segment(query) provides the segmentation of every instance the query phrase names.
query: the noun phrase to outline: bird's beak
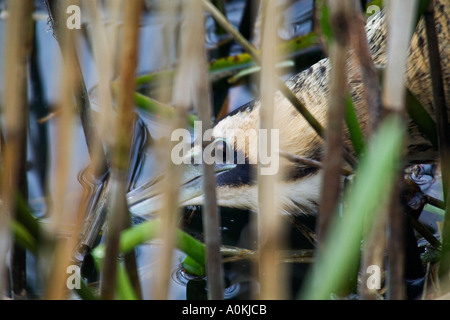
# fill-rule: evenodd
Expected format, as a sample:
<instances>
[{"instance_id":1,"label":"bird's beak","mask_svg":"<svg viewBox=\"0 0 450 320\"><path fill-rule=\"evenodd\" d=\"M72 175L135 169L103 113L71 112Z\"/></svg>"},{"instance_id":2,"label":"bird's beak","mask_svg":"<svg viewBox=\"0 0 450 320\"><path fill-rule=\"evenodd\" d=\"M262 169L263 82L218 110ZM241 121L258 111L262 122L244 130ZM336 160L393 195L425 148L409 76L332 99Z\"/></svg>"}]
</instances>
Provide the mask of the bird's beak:
<instances>
[{"instance_id":1,"label":"bird's beak","mask_svg":"<svg viewBox=\"0 0 450 320\"><path fill-rule=\"evenodd\" d=\"M132 214L146 219L159 212L162 207L162 197L164 176L161 175L156 178L141 186L131 191L127 194L127 198L129 209ZM203 192L202 188L203 180L203 165L186 164L182 164L183 168L179 192L179 205L198 205L202 204L202 196ZM228 164L215 164L214 169L217 176L236 167L236 164Z\"/></svg>"}]
</instances>

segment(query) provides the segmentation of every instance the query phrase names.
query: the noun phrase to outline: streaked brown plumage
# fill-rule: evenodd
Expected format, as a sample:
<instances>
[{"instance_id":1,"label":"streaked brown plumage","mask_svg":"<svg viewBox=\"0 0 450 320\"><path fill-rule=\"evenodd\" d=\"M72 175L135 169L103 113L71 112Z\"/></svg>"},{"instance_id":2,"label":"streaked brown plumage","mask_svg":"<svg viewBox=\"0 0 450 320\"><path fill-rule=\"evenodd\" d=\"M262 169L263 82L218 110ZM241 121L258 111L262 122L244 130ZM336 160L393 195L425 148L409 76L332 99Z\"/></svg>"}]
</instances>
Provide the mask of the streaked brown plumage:
<instances>
[{"instance_id":1,"label":"streaked brown plumage","mask_svg":"<svg viewBox=\"0 0 450 320\"><path fill-rule=\"evenodd\" d=\"M323 141L290 103L281 93L277 93L274 120L275 125L280 131L280 149L298 156L320 160L323 153ZM330 63L328 59L324 59L289 80L287 84L303 103L322 125L326 126L326 119L329 91ZM286 177L281 184L280 198L286 210L297 209L307 213L315 212L320 197L321 171L316 169L290 163L290 167L287 171L290 176ZM434 115L432 89L429 68L427 46L424 23L423 19L419 24L412 38L407 67L406 86L418 99L431 115ZM253 209L257 209L257 186L249 175L253 168L247 164L218 173L217 199L220 206ZM435 7L435 12L439 41L441 60L444 77L446 99L450 102L450 1L438 0ZM224 137L226 129L254 130L259 127L259 101L255 101L224 118L215 125L213 133L215 138ZM377 15L370 19L366 26L367 36L374 63L382 66L386 64L386 28L384 11L380 11ZM369 118L363 95L364 91L360 71L352 59L356 58L350 53L348 64L348 75L350 92L363 130L367 129ZM410 159L417 161L432 161L436 155L430 143L423 137L414 123L410 122L409 127L410 139L408 149ZM149 191L149 184L130 192L128 197L131 210L137 214L144 215L158 208L153 200L157 199L154 192ZM199 189L200 174L196 180L186 179L193 191L191 196L184 197L180 205L198 205L202 203L201 186ZM241 150L250 161L256 156L257 152L255 145L248 150ZM196 181L196 186L192 188L192 181Z\"/></svg>"}]
</instances>

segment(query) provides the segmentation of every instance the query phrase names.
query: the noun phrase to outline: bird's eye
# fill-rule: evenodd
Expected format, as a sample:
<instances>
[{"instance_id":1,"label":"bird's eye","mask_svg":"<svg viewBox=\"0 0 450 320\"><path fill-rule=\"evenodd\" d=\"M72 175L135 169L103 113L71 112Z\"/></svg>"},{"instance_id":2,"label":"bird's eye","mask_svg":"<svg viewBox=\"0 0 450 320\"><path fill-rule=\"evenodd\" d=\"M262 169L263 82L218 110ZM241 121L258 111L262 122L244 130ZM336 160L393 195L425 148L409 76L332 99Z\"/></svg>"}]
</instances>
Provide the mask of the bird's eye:
<instances>
[{"instance_id":1,"label":"bird's eye","mask_svg":"<svg viewBox=\"0 0 450 320\"><path fill-rule=\"evenodd\" d=\"M233 163L234 158L233 155L233 151L231 147L231 146L226 139L222 138L216 138L214 142L215 143L214 150L214 154L216 161L224 163Z\"/></svg>"}]
</instances>

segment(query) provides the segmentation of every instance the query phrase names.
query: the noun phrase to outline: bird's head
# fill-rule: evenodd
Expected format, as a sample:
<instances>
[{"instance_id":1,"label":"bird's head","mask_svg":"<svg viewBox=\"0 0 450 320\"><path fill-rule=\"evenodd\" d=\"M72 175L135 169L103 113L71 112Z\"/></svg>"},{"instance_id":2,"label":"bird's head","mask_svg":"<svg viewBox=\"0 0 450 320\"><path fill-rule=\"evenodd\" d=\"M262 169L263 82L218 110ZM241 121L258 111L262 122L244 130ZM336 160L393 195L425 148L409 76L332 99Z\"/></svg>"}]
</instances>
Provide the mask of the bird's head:
<instances>
[{"instance_id":1,"label":"bird's head","mask_svg":"<svg viewBox=\"0 0 450 320\"><path fill-rule=\"evenodd\" d=\"M257 178L258 149L267 174L274 174L280 172L280 197L285 209L294 208L308 213L314 210L317 205L320 188L320 172L317 168L304 165L295 164L279 157L278 150L282 149L296 155L316 159L320 157L321 149L316 136L296 111L286 103L284 109L278 109L275 119L275 124L285 124L270 131L259 131L259 102L252 102L231 113L216 124L207 136L203 136L204 148L202 152L201 143L189 143L189 150L185 149L181 142L176 147L180 150L173 150L172 155L181 156L173 162L182 167L182 177L180 183L179 206L203 205L203 170L201 160L213 165L216 176L216 184L217 204L223 207L256 210L258 205ZM159 177L129 192L127 196L129 206L132 213L139 216L145 217L159 211L161 207L161 189L163 177ZM270 146L264 150L257 144L269 138L271 142ZM298 137L303 133L304 138L295 141ZM306 128L302 129L303 124Z\"/></svg>"}]
</instances>

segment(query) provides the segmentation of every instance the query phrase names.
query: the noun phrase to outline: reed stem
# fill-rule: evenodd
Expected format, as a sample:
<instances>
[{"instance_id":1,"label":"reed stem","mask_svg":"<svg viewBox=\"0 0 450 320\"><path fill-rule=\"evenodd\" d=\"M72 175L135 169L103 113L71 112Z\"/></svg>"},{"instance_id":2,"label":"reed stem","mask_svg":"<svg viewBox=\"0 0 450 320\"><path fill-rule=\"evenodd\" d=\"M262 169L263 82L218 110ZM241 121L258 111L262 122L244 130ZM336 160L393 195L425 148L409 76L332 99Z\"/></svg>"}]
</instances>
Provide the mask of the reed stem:
<instances>
[{"instance_id":1,"label":"reed stem","mask_svg":"<svg viewBox=\"0 0 450 320\"><path fill-rule=\"evenodd\" d=\"M389 2L388 11L387 25L389 36L387 42L387 65L383 80L382 103L383 107L387 113L396 114L402 119L402 125L406 128L406 111L405 102L406 92L404 78L408 53L417 5L417 1L401 0ZM405 262L405 217L400 202L400 197L402 185L402 169L399 167L394 177L395 185L388 210L387 229L386 233L387 237L388 261L387 268L387 298L397 300L405 298L404 270ZM402 149L405 152L405 146L403 142Z\"/></svg>"},{"instance_id":2,"label":"reed stem","mask_svg":"<svg viewBox=\"0 0 450 320\"><path fill-rule=\"evenodd\" d=\"M203 161L203 185L204 203L202 212L207 262L206 267L207 276L208 298L212 300L222 300L224 297L224 273L222 263L222 256L220 252L220 248L222 240L221 234L219 209L216 202L216 179L214 169L214 164L208 164ZM212 111L210 85L208 69L208 63L205 50L205 32L203 14L203 9L201 0L196 0L190 7L190 15L193 23L192 30L195 34L199 35L193 46L192 54L197 57L199 66L197 79L194 83L196 93L197 109L200 121L202 121L202 138L204 135L205 131L212 128ZM223 1L216 1L216 4L220 4L224 13ZM202 151L205 147L202 143Z\"/></svg>"},{"instance_id":3,"label":"reed stem","mask_svg":"<svg viewBox=\"0 0 450 320\"><path fill-rule=\"evenodd\" d=\"M429 5L424 14L428 47L428 56L430 67L430 75L431 79L436 122L437 122L437 129L441 168L444 202L446 206L442 234L442 254L439 269L439 276L444 284L450 284L450 190L450 133L449 120L447 112L447 104L444 87L444 79L442 69L439 44L436 28L434 1L430 1Z\"/></svg>"},{"instance_id":4,"label":"reed stem","mask_svg":"<svg viewBox=\"0 0 450 320\"><path fill-rule=\"evenodd\" d=\"M6 286L5 275L6 258L8 250L12 249L12 257L11 261L13 294L20 298L26 298L25 252L14 243L10 243L10 232L8 228L10 219L16 216L16 204L14 194L19 189L27 199L27 188L26 172L27 150L28 106L27 81L27 63L31 50L33 31L32 13L33 9L32 1L24 0L20 1L9 1L10 16L7 23L4 46L5 50L4 64L5 70L3 82L4 104L4 123L2 132L5 136L5 144L2 148L3 169L1 175L1 191L2 207L0 211L0 293L3 293Z\"/></svg>"},{"instance_id":5,"label":"reed stem","mask_svg":"<svg viewBox=\"0 0 450 320\"><path fill-rule=\"evenodd\" d=\"M116 289L117 263L117 259L119 251L119 239L120 233L128 224L128 207L126 199L128 176L131 141L135 117L133 110L134 79L137 62L137 53L139 34L139 23L141 14L142 4L141 0L126 2L124 16L123 47L121 54L120 81L120 89L118 105L118 110L115 141L111 165L111 175L109 201L108 226L105 255L105 262L103 265L101 283L101 297L104 299L114 299Z\"/></svg>"}]
</instances>

